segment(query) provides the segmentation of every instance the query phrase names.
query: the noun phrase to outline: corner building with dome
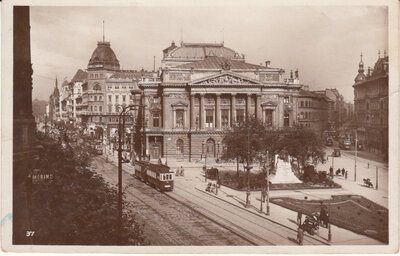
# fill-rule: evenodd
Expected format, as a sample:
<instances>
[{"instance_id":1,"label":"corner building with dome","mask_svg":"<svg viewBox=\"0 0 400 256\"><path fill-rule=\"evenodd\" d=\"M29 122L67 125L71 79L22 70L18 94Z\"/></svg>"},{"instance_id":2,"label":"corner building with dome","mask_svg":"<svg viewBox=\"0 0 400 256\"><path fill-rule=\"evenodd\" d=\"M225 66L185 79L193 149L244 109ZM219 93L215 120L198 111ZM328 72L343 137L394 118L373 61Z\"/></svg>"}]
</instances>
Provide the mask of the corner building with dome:
<instances>
[{"instance_id":1,"label":"corner building with dome","mask_svg":"<svg viewBox=\"0 0 400 256\"><path fill-rule=\"evenodd\" d=\"M302 87L299 81L298 71L290 73L290 78L284 79L284 69L271 67L270 62L266 60L265 65L250 64L245 61L245 56L221 44L181 43L178 47L173 41L170 46L163 50L163 58L161 62L160 79L156 81L143 81L138 84L144 93L146 107L145 114L147 122L145 130L145 141L146 153L153 159L165 158L186 161L194 161L204 159L219 159L222 155L224 148L224 136L235 123L242 122L251 116L257 117L271 127L276 129L296 126L299 117L298 108L299 93ZM321 116L326 116L326 112L320 112Z\"/></svg>"}]
</instances>

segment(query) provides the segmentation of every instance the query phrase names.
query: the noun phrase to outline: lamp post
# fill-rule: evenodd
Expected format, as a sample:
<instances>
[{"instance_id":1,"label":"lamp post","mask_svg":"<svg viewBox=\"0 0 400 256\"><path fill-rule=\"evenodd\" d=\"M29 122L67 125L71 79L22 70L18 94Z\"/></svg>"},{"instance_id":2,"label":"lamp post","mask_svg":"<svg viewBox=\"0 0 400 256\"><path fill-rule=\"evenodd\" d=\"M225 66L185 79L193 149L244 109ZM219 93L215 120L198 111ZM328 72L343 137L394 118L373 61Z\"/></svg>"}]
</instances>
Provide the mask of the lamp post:
<instances>
[{"instance_id":1,"label":"lamp post","mask_svg":"<svg viewBox=\"0 0 400 256\"><path fill-rule=\"evenodd\" d=\"M173 138L168 138L166 144L165 143L166 156L165 154L166 158L166 162L165 165L168 165L168 163L167 160L168 162L167 156L168 158L168 141L171 141L172 139Z\"/></svg>"},{"instance_id":2,"label":"lamp post","mask_svg":"<svg viewBox=\"0 0 400 256\"><path fill-rule=\"evenodd\" d=\"M354 181L356 181L357 165L357 141L358 143L357 134L357 127L355 130L355 156L354 171Z\"/></svg>"},{"instance_id":3,"label":"lamp post","mask_svg":"<svg viewBox=\"0 0 400 256\"><path fill-rule=\"evenodd\" d=\"M134 110L137 106L139 110L141 106L140 102L138 105L134 104L129 105L124 107L122 107L120 114L119 112L118 127L118 203L117 207L118 209L117 228L118 242L121 243L122 223L122 147L124 135L125 123L126 112L129 110ZM136 96L142 93L140 90L134 90L136 91L131 91L132 95Z\"/></svg>"},{"instance_id":4,"label":"lamp post","mask_svg":"<svg viewBox=\"0 0 400 256\"><path fill-rule=\"evenodd\" d=\"M329 209L328 224L328 241L330 242L332 240L331 225L331 205L329 202Z\"/></svg>"},{"instance_id":5,"label":"lamp post","mask_svg":"<svg viewBox=\"0 0 400 256\"><path fill-rule=\"evenodd\" d=\"M269 197L269 163L268 150L267 152L267 158L266 179L267 184L266 185L266 215L270 215Z\"/></svg>"},{"instance_id":6,"label":"lamp post","mask_svg":"<svg viewBox=\"0 0 400 256\"><path fill-rule=\"evenodd\" d=\"M250 166L250 142L249 138L250 134L249 131L249 127L247 127L247 162L246 171L247 169L247 183L246 200L246 207L249 207L250 205L250 183L249 178L250 170L254 167Z\"/></svg>"}]
</instances>

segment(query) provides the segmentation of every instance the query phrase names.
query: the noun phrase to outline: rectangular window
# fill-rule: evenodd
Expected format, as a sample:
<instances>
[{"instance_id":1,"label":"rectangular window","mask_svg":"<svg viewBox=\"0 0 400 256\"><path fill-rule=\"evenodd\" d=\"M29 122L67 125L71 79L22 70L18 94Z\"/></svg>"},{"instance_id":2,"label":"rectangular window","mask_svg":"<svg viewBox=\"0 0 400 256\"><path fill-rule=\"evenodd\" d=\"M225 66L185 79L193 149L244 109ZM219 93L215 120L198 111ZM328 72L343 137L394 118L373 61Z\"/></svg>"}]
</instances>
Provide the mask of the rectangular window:
<instances>
[{"instance_id":1,"label":"rectangular window","mask_svg":"<svg viewBox=\"0 0 400 256\"><path fill-rule=\"evenodd\" d=\"M97 106L94 106L94 111L97 111Z\"/></svg>"},{"instance_id":2,"label":"rectangular window","mask_svg":"<svg viewBox=\"0 0 400 256\"><path fill-rule=\"evenodd\" d=\"M273 117L272 113L273 115L273 110L267 109L265 112L265 122L267 127L272 127L273 125Z\"/></svg>"},{"instance_id":3,"label":"rectangular window","mask_svg":"<svg viewBox=\"0 0 400 256\"><path fill-rule=\"evenodd\" d=\"M102 117L99 117L99 122L102 122Z\"/></svg>"},{"instance_id":4,"label":"rectangular window","mask_svg":"<svg viewBox=\"0 0 400 256\"><path fill-rule=\"evenodd\" d=\"M184 110L178 110L174 111L176 112L176 123L175 127L178 128L183 128L184 122Z\"/></svg>"},{"instance_id":5,"label":"rectangular window","mask_svg":"<svg viewBox=\"0 0 400 256\"><path fill-rule=\"evenodd\" d=\"M153 116L153 127L159 127L160 121L159 123L160 115L159 113L154 113Z\"/></svg>"},{"instance_id":6,"label":"rectangular window","mask_svg":"<svg viewBox=\"0 0 400 256\"><path fill-rule=\"evenodd\" d=\"M99 101L102 101L102 96L99 96Z\"/></svg>"},{"instance_id":7,"label":"rectangular window","mask_svg":"<svg viewBox=\"0 0 400 256\"><path fill-rule=\"evenodd\" d=\"M215 127L214 126L214 110L210 109L211 110L206 110L206 116L205 114L206 120L206 127L209 128Z\"/></svg>"},{"instance_id":8,"label":"rectangular window","mask_svg":"<svg viewBox=\"0 0 400 256\"><path fill-rule=\"evenodd\" d=\"M110 94L108 97L108 101L111 102L112 102L112 96Z\"/></svg>"},{"instance_id":9,"label":"rectangular window","mask_svg":"<svg viewBox=\"0 0 400 256\"><path fill-rule=\"evenodd\" d=\"M115 95L115 100L117 104L119 101L119 95Z\"/></svg>"},{"instance_id":10,"label":"rectangular window","mask_svg":"<svg viewBox=\"0 0 400 256\"><path fill-rule=\"evenodd\" d=\"M125 103L126 101L126 95L122 95L122 102Z\"/></svg>"},{"instance_id":11,"label":"rectangular window","mask_svg":"<svg viewBox=\"0 0 400 256\"><path fill-rule=\"evenodd\" d=\"M93 111L93 106L90 106L90 110Z\"/></svg>"},{"instance_id":12,"label":"rectangular window","mask_svg":"<svg viewBox=\"0 0 400 256\"><path fill-rule=\"evenodd\" d=\"M112 106L110 106L112 105L108 106L108 112L110 112L111 114L112 110Z\"/></svg>"},{"instance_id":13,"label":"rectangular window","mask_svg":"<svg viewBox=\"0 0 400 256\"><path fill-rule=\"evenodd\" d=\"M284 97L284 103L287 104L289 103L289 97Z\"/></svg>"},{"instance_id":14,"label":"rectangular window","mask_svg":"<svg viewBox=\"0 0 400 256\"><path fill-rule=\"evenodd\" d=\"M236 112L236 117L237 123L244 123L244 109L237 109Z\"/></svg>"},{"instance_id":15,"label":"rectangular window","mask_svg":"<svg viewBox=\"0 0 400 256\"><path fill-rule=\"evenodd\" d=\"M102 106L99 106L99 111L102 112Z\"/></svg>"},{"instance_id":16,"label":"rectangular window","mask_svg":"<svg viewBox=\"0 0 400 256\"><path fill-rule=\"evenodd\" d=\"M223 128L228 127L229 127L229 110L227 109L222 109L221 112L221 125Z\"/></svg>"},{"instance_id":17,"label":"rectangular window","mask_svg":"<svg viewBox=\"0 0 400 256\"><path fill-rule=\"evenodd\" d=\"M97 101L97 96L94 96L94 101Z\"/></svg>"}]
</instances>

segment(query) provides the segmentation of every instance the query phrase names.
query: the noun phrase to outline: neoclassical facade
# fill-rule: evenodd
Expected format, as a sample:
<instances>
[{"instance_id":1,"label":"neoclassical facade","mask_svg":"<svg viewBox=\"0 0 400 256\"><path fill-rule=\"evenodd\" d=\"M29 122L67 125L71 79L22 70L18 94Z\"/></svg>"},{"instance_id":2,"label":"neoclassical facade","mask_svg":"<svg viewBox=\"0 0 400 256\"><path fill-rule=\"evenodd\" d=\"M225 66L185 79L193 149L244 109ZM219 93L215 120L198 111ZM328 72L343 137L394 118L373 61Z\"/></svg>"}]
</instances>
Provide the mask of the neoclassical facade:
<instances>
[{"instance_id":1,"label":"neoclassical facade","mask_svg":"<svg viewBox=\"0 0 400 256\"><path fill-rule=\"evenodd\" d=\"M301 86L299 81L297 72L288 79L283 79L284 69L270 67L270 62L266 62L265 66L251 64L245 62L244 56L237 53L221 44L183 44L179 47L173 45L164 50L163 68L160 76L160 80L142 81L140 85L144 92L146 108L145 113L147 122L146 129L146 153L153 159L169 157L190 161L208 158L220 158L223 151L223 140L225 135L234 124L242 122L248 117L255 116L274 128L290 127L296 125L298 113L297 102Z\"/></svg>"}]
</instances>

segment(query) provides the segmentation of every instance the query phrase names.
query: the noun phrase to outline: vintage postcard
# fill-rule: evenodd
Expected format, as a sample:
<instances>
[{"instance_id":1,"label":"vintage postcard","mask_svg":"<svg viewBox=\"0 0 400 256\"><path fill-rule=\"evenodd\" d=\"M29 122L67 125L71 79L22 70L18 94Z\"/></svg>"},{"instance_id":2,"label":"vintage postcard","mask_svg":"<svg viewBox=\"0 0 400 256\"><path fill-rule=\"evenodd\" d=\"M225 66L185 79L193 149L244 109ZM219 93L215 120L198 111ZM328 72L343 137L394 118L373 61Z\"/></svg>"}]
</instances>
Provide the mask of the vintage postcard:
<instances>
[{"instance_id":1,"label":"vintage postcard","mask_svg":"<svg viewBox=\"0 0 400 256\"><path fill-rule=\"evenodd\" d=\"M3 252L44 253L221 254L320 253L398 253L399 149L399 2L394 0L376 1L247 1L241 0L193 1L52 1L6 0L2 5L1 167L1 244Z\"/></svg>"}]
</instances>

